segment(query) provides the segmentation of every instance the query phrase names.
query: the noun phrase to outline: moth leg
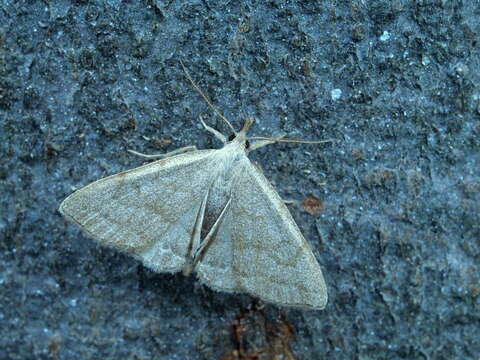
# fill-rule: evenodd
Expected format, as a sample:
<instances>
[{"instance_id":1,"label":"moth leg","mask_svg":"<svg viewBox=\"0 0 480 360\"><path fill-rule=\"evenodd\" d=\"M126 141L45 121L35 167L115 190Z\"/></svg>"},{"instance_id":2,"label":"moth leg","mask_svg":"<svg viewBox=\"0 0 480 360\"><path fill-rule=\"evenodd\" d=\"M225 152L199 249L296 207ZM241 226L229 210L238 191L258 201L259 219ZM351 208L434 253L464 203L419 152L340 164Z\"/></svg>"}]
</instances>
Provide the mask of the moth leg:
<instances>
[{"instance_id":1,"label":"moth leg","mask_svg":"<svg viewBox=\"0 0 480 360\"><path fill-rule=\"evenodd\" d=\"M227 211L231 204L232 198L230 197L219 216L211 228L209 232L198 249L196 251L193 258L192 271L197 264L203 257L205 253L213 242L224 219Z\"/></svg>"},{"instance_id":2,"label":"moth leg","mask_svg":"<svg viewBox=\"0 0 480 360\"><path fill-rule=\"evenodd\" d=\"M182 271L185 276L189 276L193 269L193 258L192 252L199 247L201 239L201 231L203 224L205 211L210 189L208 189L206 194L202 202L197 214L194 225L190 241L188 245L186 257L187 257L187 262L184 267Z\"/></svg>"},{"instance_id":3,"label":"moth leg","mask_svg":"<svg viewBox=\"0 0 480 360\"><path fill-rule=\"evenodd\" d=\"M127 151L135 155L142 157L151 159L154 158L164 158L179 154L185 152L198 150L196 146L192 145L194 146L189 146L183 147L167 153L161 154L145 154L129 149L127 149Z\"/></svg>"},{"instance_id":4,"label":"moth leg","mask_svg":"<svg viewBox=\"0 0 480 360\"><path fill-rule=\"evenodd\" d=\"M203 120L201 116L199 116L201 122L205 129L210 132L221 141L224 143L228 142L226 136L222 134L218 131L207 125Z\"/></svg>"}]
</instances>

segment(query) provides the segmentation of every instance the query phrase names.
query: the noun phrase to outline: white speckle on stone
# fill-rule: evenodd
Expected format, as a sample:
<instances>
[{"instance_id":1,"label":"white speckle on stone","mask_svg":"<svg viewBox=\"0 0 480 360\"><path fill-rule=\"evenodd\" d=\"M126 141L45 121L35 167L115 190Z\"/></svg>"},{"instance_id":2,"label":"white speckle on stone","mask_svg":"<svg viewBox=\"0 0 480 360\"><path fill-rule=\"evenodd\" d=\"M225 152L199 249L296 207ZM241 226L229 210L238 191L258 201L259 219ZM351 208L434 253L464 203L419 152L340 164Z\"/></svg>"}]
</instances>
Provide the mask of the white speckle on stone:
<instances>
[{"instance_id":1,"label":"white speckle on stone","mask_svg":"<svg viewBox=\"0 0 480 360\"><path fill-rule=\"evenodd\" d=\"M431 62L428 56L424 55L422 57L422 64L425 66L429 65Z\"/></svg>"},{"instance_id":2,"label":"white speckle on stone","mask_svg":"<svg viewBox=\"0 0 480 360\"><path fill-rule=\"evenodd\" d=\"M340 99L342 95L342 93L341 89L337 89L339 88L331 90L330 95L331 93L331 99L334 101L336 101Z\"/></svg>"},{"instance_id":3,"label":"white speckle on stone","mask_svg":"<svg viewBox=\"0 0 480 360\"><path fill-rule=\"evenodd\" d=\"M385 42L389 40L391 36L389 32L388 31L384 31L380 37L380 41Z\"/></svg>"}]
</instances>

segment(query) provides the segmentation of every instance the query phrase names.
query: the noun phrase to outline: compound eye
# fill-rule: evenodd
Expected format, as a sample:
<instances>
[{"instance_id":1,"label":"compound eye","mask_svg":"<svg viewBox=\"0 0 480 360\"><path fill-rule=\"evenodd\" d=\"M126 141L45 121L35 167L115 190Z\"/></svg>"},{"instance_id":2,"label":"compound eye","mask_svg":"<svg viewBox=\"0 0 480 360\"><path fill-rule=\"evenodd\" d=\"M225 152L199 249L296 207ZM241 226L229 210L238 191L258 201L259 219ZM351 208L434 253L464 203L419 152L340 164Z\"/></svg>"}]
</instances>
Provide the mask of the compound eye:
<instances>
[{"instance_id":1,"label":"compound eye","mask_svg":"<svg viewBox=\"0 0 480 360\"><path fill-rule=\"evenodd\" d=\"M250 143L247 139L245 143L245 148L248 149L250 148Z\"/></svg>"},{"instance_id":2,"label":"compound eye","mask_svg":"<svg viewBox=\"0 0 480 360\"><path fill-rule=\"evenodd\" d=\"M235 139L235 135L233 134L229 136L228 139L229 142Z\"/></svg>"}]
</instances>

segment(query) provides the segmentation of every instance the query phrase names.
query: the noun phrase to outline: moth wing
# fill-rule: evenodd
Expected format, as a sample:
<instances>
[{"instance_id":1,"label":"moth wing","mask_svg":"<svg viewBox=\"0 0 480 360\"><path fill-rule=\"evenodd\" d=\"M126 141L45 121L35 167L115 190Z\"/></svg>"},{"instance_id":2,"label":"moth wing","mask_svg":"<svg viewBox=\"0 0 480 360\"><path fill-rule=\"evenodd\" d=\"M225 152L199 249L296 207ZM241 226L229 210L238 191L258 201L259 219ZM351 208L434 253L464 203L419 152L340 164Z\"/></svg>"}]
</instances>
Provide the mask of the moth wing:
<instances>
[{"instance_id":1,"label":"moth wing","mask_svg":"<svg viewBox=\"0 0 480 360\"><path fill-rule=\"evenodd\" d=\"M216 161L211 161L216 150L200 150L164 159L101 179L73 193L62 202L59 210L67 218L78 225L89 235L103 245L118 249L131 255L140 260L146 266L157 272L178 272L184 264L188 245L198 211L209 185L210 176Z\"/></svg>"},{"instance_id":2,"label":"moth wing","mask_svg":"<svg viewBox=\"0 0 480 360\"><path fill-rule=\"evenodd\" d=\"M232 200L230 208L215 240L198 266L197 273L200 280L214 289L233 292L246 292L267 302L280 305L319 309L323 309L327 301L327 291L321 269L309 246L282 200L259 169L246 158L244 163L239 168L241 172L237 178L232 190Z\"/></svg>"}]
</instances>

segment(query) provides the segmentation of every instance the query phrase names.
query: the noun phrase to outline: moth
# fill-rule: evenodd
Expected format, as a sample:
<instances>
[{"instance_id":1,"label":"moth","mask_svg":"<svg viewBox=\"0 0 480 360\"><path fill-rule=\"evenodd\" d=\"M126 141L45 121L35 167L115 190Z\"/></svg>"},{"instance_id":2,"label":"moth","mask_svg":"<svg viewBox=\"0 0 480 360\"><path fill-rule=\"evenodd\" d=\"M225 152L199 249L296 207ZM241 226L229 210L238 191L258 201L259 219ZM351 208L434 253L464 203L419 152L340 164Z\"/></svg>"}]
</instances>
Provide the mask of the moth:
<instances>
[{"instance_id":1,"label":"moth","mask_svg":"<svg viewBox=\"0 0 480 360\"><path fill-rule=\"evenodd\" d=\"M219 113L190 77L188 71L184 68L188 78L212 108L227 122L235 135L229 138L202 122L203 126L224 144L221 149L201 150L185 148L157 161L101 179L76 191L64 200L59 209L61 213L99 243L131 255L153 271L173 273L181 271L186 275L195 273L200 282L215 290L233 293L247 293L266 302L282 306L323 309L327 302L327 290L320 266L284 203L257 165L249 160L248 153L268 144L289 140L246 136L254 120L248 117L240 131L236 131L227 119Z\"/></svg>"}]
</instances>

